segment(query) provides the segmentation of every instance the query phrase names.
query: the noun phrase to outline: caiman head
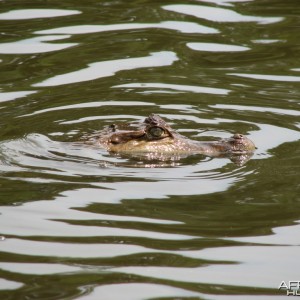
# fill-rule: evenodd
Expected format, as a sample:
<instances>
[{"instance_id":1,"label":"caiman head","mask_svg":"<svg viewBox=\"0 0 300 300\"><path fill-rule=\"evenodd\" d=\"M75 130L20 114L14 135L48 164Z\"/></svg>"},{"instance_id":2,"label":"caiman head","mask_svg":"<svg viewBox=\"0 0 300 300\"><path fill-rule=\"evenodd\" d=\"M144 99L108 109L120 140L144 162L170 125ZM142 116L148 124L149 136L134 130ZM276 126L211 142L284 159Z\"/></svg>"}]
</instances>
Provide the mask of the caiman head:
<instances>
[{"instance_id":1,"label":"caiman head","mask_svg":"<svg viewBox=\"0 0 300 300\"><path fill-rule=\"evenodd\" d=\"M237 154L254 152L255 148L253 142L246 137L240 134L236 134L229 138L213 142L197 141L189 139L174 130L160 117L154 114L150 114L139 126L135 127L131 125L124 126L120 125L112 125L105 131L97 136L99 144L110 152L147 153L178 154L192 154L198 153L213 156L220 156L229 153L237 153Z\"/></svg>"},{"instance_id":2,"label":"caiman head","mask_svg":"<svg viewBox=\"0 0 300 300\"><path fill-rule=\"evenodd\" d=\"M136 130L128 129L124 130L120 129L115 125L111 126L111 133L108 138L106 143L106 147L109 151L116 152L169 152L174 151L173 146L178 139L180 135L173 130L162 118L154 114L150 114L144 121ZM186 138L182 136L182 139L186 139Z\"/></svg>"}]
</instances>

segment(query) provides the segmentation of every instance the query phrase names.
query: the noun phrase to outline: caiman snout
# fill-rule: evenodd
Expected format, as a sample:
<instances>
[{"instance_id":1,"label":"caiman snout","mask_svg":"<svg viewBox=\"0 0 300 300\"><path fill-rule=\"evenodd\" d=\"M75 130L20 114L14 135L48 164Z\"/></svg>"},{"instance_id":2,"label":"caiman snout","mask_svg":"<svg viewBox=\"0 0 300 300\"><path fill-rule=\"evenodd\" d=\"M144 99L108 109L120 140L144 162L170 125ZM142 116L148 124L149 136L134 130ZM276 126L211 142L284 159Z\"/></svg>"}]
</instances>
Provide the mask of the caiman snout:
<instances>
[{"instance_id":1,"label":"caiman snout","mask_svg":"<svg viewBox=\"0 0 300 300\"><path fill-rule=\"evenodd\" d=\"M236 132L229 140L229 142L232 146L231 152L253 152L256 148L253 142L245 136L243 134L237 133Z\"/></svg>"}]
</instances>

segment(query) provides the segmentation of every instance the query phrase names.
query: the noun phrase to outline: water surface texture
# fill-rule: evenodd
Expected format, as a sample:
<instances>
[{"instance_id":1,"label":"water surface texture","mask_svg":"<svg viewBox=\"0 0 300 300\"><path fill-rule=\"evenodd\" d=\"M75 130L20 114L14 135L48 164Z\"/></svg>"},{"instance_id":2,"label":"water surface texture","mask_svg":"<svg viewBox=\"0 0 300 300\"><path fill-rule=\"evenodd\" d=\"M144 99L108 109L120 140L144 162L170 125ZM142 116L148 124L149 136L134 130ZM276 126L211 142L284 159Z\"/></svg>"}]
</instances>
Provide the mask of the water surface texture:
<instances>
[{"instance_id":1,"label":"water surface texture","mask_svg":"<svg viewBox=\"0 0 300 300\"><path fill-rule=\"evenodd\" d=\"M5 1L1 2L0 21L1 34L0 51L0 299L81 299L130 300L153 299L286 299L286 290L278 288L281 282L300 280L300 100L299 1L257 0L149 1L69 1ZM212 158L196 155L167 160L110 154L96 147L77 143L80 138L113 123L141 121L151 113L157 113L182 134L197 140L212 140L228 137L237 132L246 135L256 143L257 150L248 162L238 165L227 158Z\"/></svg>"}]
</instances>

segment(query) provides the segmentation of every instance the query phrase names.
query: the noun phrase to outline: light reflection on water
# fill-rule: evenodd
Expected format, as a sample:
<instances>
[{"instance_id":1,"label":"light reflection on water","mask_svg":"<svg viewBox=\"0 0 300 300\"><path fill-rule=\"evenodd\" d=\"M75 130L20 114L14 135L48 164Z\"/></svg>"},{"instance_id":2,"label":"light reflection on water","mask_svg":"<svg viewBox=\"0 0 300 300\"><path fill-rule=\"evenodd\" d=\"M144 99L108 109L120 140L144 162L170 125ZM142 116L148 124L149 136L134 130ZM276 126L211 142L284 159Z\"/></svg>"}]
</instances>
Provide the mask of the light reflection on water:
<instances>
[{"instance_id":1,"label":"light reflection on water","mask_svg":"<svg viewBox=\"0 0 300 300\"><path fill-rule=\"evenodd\" d=\"M188 43L187 46L192 49L195 50L199 51L218 52L231 52L246 51L251 49L248 47L241 46L235 45L231 45L212 43Z\"/></svg>"},{"instance_id":2,"label":"light reflection on water","mask_svg":"<svg viewBox=\"0 0 300 300\"><path fill-rule=\"evenodd\" d=\"M113 88L125 88L129 89L136 88L146 89L150 88L157 89L157 93L167 92L165 91L168 90L174 90L178 93L179 92L187 92L215 94L219 94L224 95L229 94L230 90L215 88L204 87L198 86L191 86L175 84L150 83L129 83L131 84L126 84L113 86ZM149 93L153 93L154 91L153 90Z\"/></svg>"},{"instance_id":3,"label":"light reflection on water","mask_svg":"<svg viewBox=\"0 0 300 300\"><path fill-rule=\"evenodd\" d=\"M0 278L0 290L14 290L22 287L23 285L23 284L18 282L6 280L7 279Z\"/></svg>"},{"instance_id":4,"label":"light reflection on water","mask_svg":"<svg viewBox=\"0 0 300 300\"><path fill-rule=\"evenodd\" d=\"M248 78L262 80L275 81L294 82L298 82L300 81L300 77L299 76L295 76L277 75L272 75L254 74L250 74L232 73L228 73L228 75L232 75L235 76Z\"/></svg>"},{"instance_id":5,"label":"light reflection on water","mask_svg":"<svg viewBox=\"0 0 300 300\"><path fill-rule=\"evenodd\" d=\"M32 38L8 43L4 43L0 44L0 54L29 54L49 52L61 50L71 47L76 46L78 43L61 43L59 44L43 43L49 41L54 41L64 39L71 37L68 35L52 35L50 36L45 36Z\"/></svg>"},{"instance_id":6,"label":"light reflection on water","mask_svg":"<svg viewBox=\"0 0 300 300\"><path fill-rule=\"evenodd\" d=\"M199 5L167 5L162 8L179 13L190 15L215 22L256 22L262 24L270 24L279 22L284 19L281 17L265 17L249 16L240 14L230 9L227 9L215 7L210 7Z\"/></svg>"},{"instance_id":7,"label":"light reflection on water","mask_svg":"<svg viewBox=\"0 0 300 300\"><path fill-rule=\"evenodd\" d=\"M85 25L71 26L59 28L44 30L40 31L36 31L35 34L84 34L102 32L125 30L155 28L168 29L173 30L177 30L183 33L193 33L212 34L220 32L216 29L197 24L198 23L188 22L166 21L158 23L150 24L144 23L140 24L138 23L103 25Z\"/></svg>"},{"instance_id":8,"label":"light reflection on water","mask_svg":"<svg viewBox=\"0 0 300 300\"><path fill-rule=\"evenodd\" d=\"M93 80L105 77L112 76L117 72L123 70L127 70L150 67L168 66L178 59L175 53L166 51L151 53L149 57L136 58L132 58L109 61L100 62L89 64L87 68L82 69L78 71L56 76L48 79L40 83L32 85L36 87L50 86L54 86L67 84Z\"/></svg>"},{"instance_id":9,"label":"light reflection on water","mask_svg":"<svg viewBox=\"0 0 300 300\"><path fill-rule=\"evenodd\" d=\"M115 300L119 299L120 295L124 295L121 299L128 300L132 300L143 299L145 295L146 295L152 298L157 298L168 297L177 299L189 297L200 299L225 300L242 300L246 299L244 294L243 296L235 295L208 295L201 293L191 291L187 291L183 289L157 284L144 283L129 283L125 284L115 284L104 286L97 287L89 296L84 296L79 298L80 300L97 299L103 297L108 300ZM265 296L247 296L247 299L253 299L272 300L274 296ZM282 299L284 298L279 296L275 299Z\"/></svg>"},{"instance_id":10,"label":"light reflection on water","mask_svg":"<svg viewBox=\"0 0 300 300\"><path fill-rule=\"evenodd\" d=\"M60 17L64 16L80 14L81 12L77 10L72 10L54 9L50 9L46 8L48 9L18 9L6 12L0 14L0 20L21 20L28 19L45 18Z\"/></svg>"},{"instance_id":11,"label":"light reflection on water","mask_svg":"<svg viewBox=\"0 0 300 300\"><path fill-rule=\"evenodd\" d=\"M132 2L91 2L90 7L82 7L73 2L69 10L60 8L26 9L21 5L8 6L0 16L4 39L0 46L0 64L6 75L0 81L1 124L0 162L0 234L5 237L0 243L0 299L121 299L136 299L174 297L180 298L191 297L209 299L269 299L285 297L283 291L278 291L279 282L297 279L299 266L299 169L299 121L298 52L294 51L296 35L292 31L298 24L276 1L263 8L258 1L231 0L208 0L188 5L180 3L164 5L146 2L139 6ZM141 121L150 113L158 113L181 133L195 139L226 138L236 131L245 134L253 140L258 148L252 158L243 166L236 166L227 158L214 159L196 155L165 161L110 154L99 148L78 143L80 136L120 121Z\"/></svg>"},{"instance_id":12,"label":"light reflection on water","mask_svg":"<svg viewBox=\"0 0 300 300\"><path fill-rule=\"evenodd\" d=\"M18 98L22 98L32 94L36 93L36 91L19 91L17 92L12 92L0 93L0 102L4 102L14 100Z\"/></svg>"},{"instance_id":13,"label":"light reflection on water","mask_svg":"<svg viewBox=\"0 0 300 300\"><path fill-rule=\"evenodd\" d=\"M189 257L194 257L204 259L220 260L225 261L229 264L219 264L215 263L211 265L203 266L198 268L148 267L126 267L113 269L115 272L119 272L166 279L183 282L185 281L192 282L198 282L200 277L202 283L219 284L225 284L230 285L233 280L236 285L247 286L267 287L271 288L275 287L281 282L281 278L285 278L289 276L297 278L297 270L290 270L289 266L293 264L294 258L299 250L298 248L280 246L271 248L268 246L242 246L240 247L220 247L191 252L180 252L181 255L185 255ZM287 254L284 258L280 259L282 251ZM280 273L276 272L278 266L280 269ZM230 277L225 275L230 273ZM252 255L253 252L258 255ZM236 263L239 261L244 263ZM240 274L244 274L242 278Z\"/></svg>"}]
</instances>

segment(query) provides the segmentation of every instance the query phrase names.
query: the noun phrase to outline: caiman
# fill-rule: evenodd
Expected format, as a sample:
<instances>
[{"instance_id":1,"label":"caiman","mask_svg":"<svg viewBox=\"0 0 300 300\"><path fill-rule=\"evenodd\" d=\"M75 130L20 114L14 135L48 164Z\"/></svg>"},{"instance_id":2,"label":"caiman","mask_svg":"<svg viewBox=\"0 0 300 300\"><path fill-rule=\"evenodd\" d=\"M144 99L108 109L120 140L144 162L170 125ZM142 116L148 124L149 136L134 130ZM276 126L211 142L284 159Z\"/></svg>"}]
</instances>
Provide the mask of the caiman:
<instances>
[{"instance_id":1,"label":"caiman","mask_svg":"<svg viewBox=\"0 0 300 300\"><path fill-rule=\"evenodd\" d=\"M111 125L99 133L92 135L93 143L110 152L117 153L129 153L136 154L149 153L161 155L178 155L201 154L214 157L222 157L245 156L249 159L256 148L253 142L244 135L237 133L230 137L214 141L200 141L192 140L180 134L173 129L159 116L155 114L150 114L143 122L136 126L130 124L120 125ZM234 161L240 165L240 162Z\"/></svg>"}]
</instances>

